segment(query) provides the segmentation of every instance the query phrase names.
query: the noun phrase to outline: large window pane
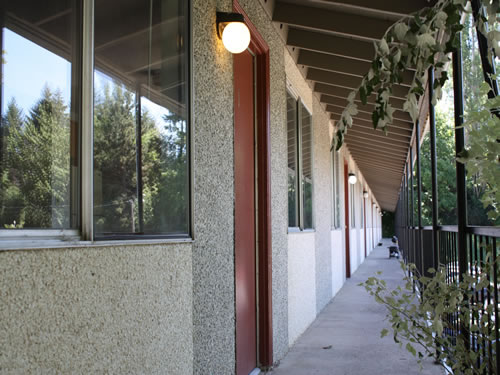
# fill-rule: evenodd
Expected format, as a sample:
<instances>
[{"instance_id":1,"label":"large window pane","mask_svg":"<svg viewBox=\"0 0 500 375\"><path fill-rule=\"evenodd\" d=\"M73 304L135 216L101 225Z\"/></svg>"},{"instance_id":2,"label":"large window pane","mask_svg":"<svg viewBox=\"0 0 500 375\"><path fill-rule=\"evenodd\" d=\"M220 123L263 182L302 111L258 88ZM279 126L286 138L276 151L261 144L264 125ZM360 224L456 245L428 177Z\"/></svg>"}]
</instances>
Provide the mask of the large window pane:
<instances>
[{"instance_id":1,"label":"large window pane","mask_svg":"<svg viewBox=\"0 0 500 375\"><path fill-rule=\"evenodd\" d=\"M80 32L80 2L68 0L46 2L35 0L2 1L1 25L2 79L0 104L1 108L0 147L0 228L76 228L78 224L78 179L79 87L79 70Z\"/></svg>"},{"instance_id":2,"label":"large window pane","mask_svg":"<svg viewBox=\"0 0 500 375\"><path fill-rule=\"evenodd\" d=\"M303 197L303 228L308 229L313 228L313 192L312 194L313 187L312 164L312 117L302 103L300 103L301 125L300 124L301 140L300 144L301 146L301 158L302 166L301 173Z\"/></svg>"},{"instance_id":3,"label":"large window pane","mask_svg":"<svg viewBox=\"0 0 500 375\"><path fill-rule=\"evenodd\" d=\"M340 162L340 156L338 152L334 150L331 151L332 165L332 195L332 228L340 228L340 204L339 200L340 188L340 179L339 175L340 165L339 160Z\"/></svg>"},{"instance_id":4,"label":"large window pane","mask_svg":"<svg viewBox=\"0 0 500 375\"><path fill-rule=\"evenodd\" d=\"M96 235L101 237L106 236L134 234L165 235L186 235L189 231L189 201L188 112L189 97L188 11L187 1L167 0L141 1L95 0L95 74L94 131L94 219Z\"/></svg>"},{"instance_id":5,"label":"large window pane","mask_svg":"<svg viewBox=\"0 0 500 375\"><path fill-rule=\"evenodd\" d=\"M287 91L287 144L288 166L288 211L289 227L299 227L298 218L298 208L297 165L297 101Z\"/></svg>"}]
</instances>

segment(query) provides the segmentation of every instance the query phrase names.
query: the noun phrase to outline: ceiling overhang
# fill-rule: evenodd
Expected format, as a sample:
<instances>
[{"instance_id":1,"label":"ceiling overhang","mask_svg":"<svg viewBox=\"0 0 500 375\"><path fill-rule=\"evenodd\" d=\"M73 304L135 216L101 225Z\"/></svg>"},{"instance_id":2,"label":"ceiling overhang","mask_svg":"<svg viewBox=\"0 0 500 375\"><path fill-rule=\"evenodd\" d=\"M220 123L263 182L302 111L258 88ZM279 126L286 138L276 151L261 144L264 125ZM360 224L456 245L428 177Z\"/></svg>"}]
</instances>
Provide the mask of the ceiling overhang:
<instances>
[{"instance_id":1,"label":"ceiling overhang","mask_svg":"<svg viewBox=\"0 0 500 375\"><path fill-rule=\"evenodd\" d=\"M347 97L352 90L358 88L363 77L368 71L375 52L373 42L379 40L390 26L403 17L431 5L436 1L419 0L261 0L262 4L272 18L296 63L332 120L338 121L347 103ZM371 114L374 108L375 99L374 95L370 96L366 105L362 105L358 95L357 99L359 113L353 118L353 126L347 132L345 139L346 146L380 205L383 210L394 211L397 203L399 190L413 135L414 127L410 115L403 110L403 105L415 72L409 69L403 73L403 83L394 86L390 101L395 109L394 120L387 135L379 130L374 130L371 121Z\"/></svg>"}]
</instances>

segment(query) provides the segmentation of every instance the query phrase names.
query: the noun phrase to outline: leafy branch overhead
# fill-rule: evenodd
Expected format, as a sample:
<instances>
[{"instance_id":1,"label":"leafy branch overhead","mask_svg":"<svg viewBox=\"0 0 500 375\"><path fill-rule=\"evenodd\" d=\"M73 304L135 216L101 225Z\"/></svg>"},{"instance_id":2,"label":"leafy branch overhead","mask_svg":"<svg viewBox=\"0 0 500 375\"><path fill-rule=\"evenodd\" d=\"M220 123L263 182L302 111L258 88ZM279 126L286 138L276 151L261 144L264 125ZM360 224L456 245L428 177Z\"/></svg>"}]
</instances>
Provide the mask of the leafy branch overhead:
<instances>
[{"instance_id":1,"label":"leafy branch overhead","mask_svg":"<svg viewBox=\"0 0 500 375\"><path fill-rule=\"evenodd\" d=\"M426 74L430 67L435 68L434 96L432 100L435 104L441 96L442 87L448 78L446 66L450 59L449 54L458 47L459 33L463 27L460 22L463 13L471 13L469 0L438 0L435 5L403 18L388 29L381 40L375 43L376 54L369 71L363 78L360 87L349 95L347 99L348 103L339 121L334 142L337 150L342 146L345 133L353 123L353 117L359 112L355 99L358 94L362 103L366 105L369 95L375 94L375 108L372 114L373 127L387 132L388 125L392 123L394 110L389 99L392 94L392 85L403 83L403 72L410 70L415 72L403 109L408 112L414 122L418 119L418 101L424 93ZM498 21L498 15L500 11L500 0L477 0L485 12L478 17L478 26L488 41L490 54L493 49L496 55L500 56L500 32L494 28L488 32L486 24L495 25Z\"/></svg>"}]
</instances>

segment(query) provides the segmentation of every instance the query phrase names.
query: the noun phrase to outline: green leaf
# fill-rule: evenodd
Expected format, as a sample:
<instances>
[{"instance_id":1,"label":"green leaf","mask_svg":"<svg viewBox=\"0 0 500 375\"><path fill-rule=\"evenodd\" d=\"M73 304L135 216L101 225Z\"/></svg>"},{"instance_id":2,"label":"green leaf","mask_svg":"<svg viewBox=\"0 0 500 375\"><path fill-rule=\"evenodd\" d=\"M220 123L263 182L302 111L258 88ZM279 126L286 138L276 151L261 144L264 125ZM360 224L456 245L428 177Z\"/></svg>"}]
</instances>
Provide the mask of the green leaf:
<instances>
[{"instance_id":1,"label":"green leaf","mask_svg":"<svg viewBox=\"0 0 500 375\"><path fill-rule=\"evenodd\" d=\"M411 353L414 356L416 356L416 351L414 347L409 343L407 343L406 346L407 351Z\"/></svg>"},{"instance_id":2,"label":"green leaf","mask_svg":"<svg viewBox=\"0 0 500 375\"><path fill-rule=\"evenodd\" d=\"M389 331L386 329L382 329L381 334L381 338L382 338L388 335Z\"/></svg>"}]
</instances>

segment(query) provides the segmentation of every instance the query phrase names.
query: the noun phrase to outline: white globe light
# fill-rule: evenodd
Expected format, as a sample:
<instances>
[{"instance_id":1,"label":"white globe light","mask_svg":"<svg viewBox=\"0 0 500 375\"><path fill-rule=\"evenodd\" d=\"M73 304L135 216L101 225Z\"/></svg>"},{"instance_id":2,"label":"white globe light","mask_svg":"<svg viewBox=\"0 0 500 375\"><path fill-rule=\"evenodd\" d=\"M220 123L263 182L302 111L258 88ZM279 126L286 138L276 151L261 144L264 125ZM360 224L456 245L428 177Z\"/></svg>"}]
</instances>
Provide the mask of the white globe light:
<instances>
[{"instance_id":1,"label":"white globe light","mask_svg":"<svg viewBox=\"0 0 500 375\"><path fill-rule=\"evenodd\" d=\"M348 180L349 183L352 184L356 184L357 180L357 178L355 174L351 173L349 173Z\"/></svg>"},{"instance_id":2,"label":"white globe light","mask_svg":"<svg viewBox=\"0 0 500 375\"><path fill-rule=\"evenodd\" d=\"M222 41L226 49L230 52L234 54L238 54L246 50L250 42L250 33L248 27L244 23L240 22L230 22L224 29L222 33Z\"/></svg>"}]
</instances>

